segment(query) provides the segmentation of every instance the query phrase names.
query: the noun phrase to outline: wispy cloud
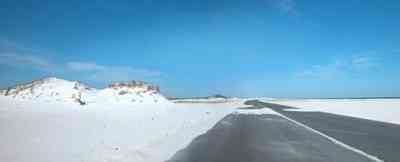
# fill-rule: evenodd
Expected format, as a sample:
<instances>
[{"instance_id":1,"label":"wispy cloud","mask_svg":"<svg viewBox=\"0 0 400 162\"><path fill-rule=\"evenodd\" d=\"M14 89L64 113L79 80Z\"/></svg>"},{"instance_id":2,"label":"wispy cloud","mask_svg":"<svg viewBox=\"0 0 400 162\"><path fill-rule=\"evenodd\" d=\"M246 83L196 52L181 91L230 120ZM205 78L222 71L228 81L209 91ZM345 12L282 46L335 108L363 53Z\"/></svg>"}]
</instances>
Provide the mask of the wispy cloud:
<instances>
[{"instance_id":1,"label":"wispy cloud","mask_svg":"<svg viewBox=\"0 0 400 162\"><path fill-rule=\"evenodd\" d=\"M7 39L0 39L0 65L4 65L15 68L27 68L27 67L36 69L37 70L47 71L53 69L53 71L56 67L57 66L44 57L41 57L42 53L39 52L30 48L19 45Z\"/></svg>"},{"instance_id":2,"label":"wispy cloud","mask_svg":"<svg viewBox=\"0 0 400 162\"><path fill-rule=\"evenodd\" d=\"M268 4L269 3L276 8L282 12L286 14L297 14L298 12L296 8L296 2L293 0L267 0Z\"/></svg>"},{"instance_id":3,"label":"wispy cloud","mask_svg":"<svg viewBox=\"0 0 400 162\"><path fill-rule=\"evenodd\" d=\"M142 69L129 67L119 66L114 66L112 67L108 67L102 70L97 71L88 76L88 80L89 79L93 81L119 81L135 79L141 78L156 77L160 76L162 74L158 71L155 71L146 69Z\"/></svg>"},{"instance_id":4,"label":"wispy cloud","mask_svg":"<svg viewBox=\"0 0 400 162\"><path fill-rule=\"evenodd\" d=\"M295 75L298 77L311 78L330 79L334 78L342 74L343 70L344 69L346 65L341 61L337 61L339 60L323 65L313 65L308 68L309 69L302 70Z\"/></svg>"},{"instance_id":5,"label":"wispy cloud","mask_svg":"<svg viewBox=\"0 0 400 162\"><path fill-rule=\"evenodd\" d=\"M45 71L49 70L54 67L55 67L55 65L44 58L27 54L7 53L0 53L0 65L5 65L13 67L29 67Z\"/></svg>"},{"instance_id":6,"label":"wispy cloud","mask_svg":"<svg viewBox=\"0 0 400 162\"><path fill-rule=\"evenodd\" d=\"M156 70L151 70L143 68L135 68L130 66L110 65L104 65L98 64L93 61L81 62L83 61L72 61L65 63L57 63L40 55L40 52L32 50L28 48L18 46L10 41L0 40L0 65L6 66L12 68L29 68L52 74L71 74L76 75L85 80L99 82L120 81L136 79L143 79L151 77L158 77L162 73Z\"/></svg>"},{"instance_id":7,"label":"wispy cloud","mask_svg":"<svg viewBox=\"0 0 400 162\"><path fill-rule=\"evenodd\" d=\"M376 58L367 56L355 56L357 57L352 57L349 59L335 60L330 62L326 64L311 65L309 68L298 71L295 75L298 77L307 78L331 79L333 79L350 74L363 72L364 71L369 71L379 66L378 62Z\"/></svg>"},{"instance_id":8,"label":"wispy cloud","mask_svg":"<svg viewBox=\"0 0 400 162\"><path fill-rule=\"evenodd\" d=\"M68 62L66 65L68 69L72 70L73 71L97 71L106 69L106 67L92 62Z\"/></svg>"},{"instance_id":9,"label":"wispy cloud","mask_svg":"<svg viewBox=\"0 0 400 162\"><path fill-rule=\"evenodd\" d=\"M119 81L151 77L157 77L161 75L161 72L154 70L145 69L141 68L135 68L128 66L110 66L102 65L91 62L68 62L66 65L66 69L70 71L81 72L89 72L89 73L86 78L86 79L94 81L102 82L103 81Z\"/></svg>"},{"instance_id":10,"label":"wispy cloud","mask_svg":"<svg viewBox=\"0 0 400 162\"><path fill-rule=\"evenodd\" d=\"M294 0L277 0L279 1L278 4L279 9L285 13L293 13L297 12L296 9L296 4Z\"/></svg>"},{"instance_id":11,"label":"wispy cloud","mask_svg":"<svg viewBox=\"0 0 400 162\"><path fill-rule=\"evenodd\" d=\"M400 49L396 49L392 51L392 52L396 54L400 54Z\"/></svg>"},{"instance_id":12,"label":"wispy cloud","mask_svg":"<svg viewBox=\"0 0 400 162\"><path fill-rule=\"evenodd\" d=\"M355 57L351 60L351 67L357 70L368 70L377 66L378 66L378 63L376 59L371 57L359 56Z\"/></svg>"}]
</instances>

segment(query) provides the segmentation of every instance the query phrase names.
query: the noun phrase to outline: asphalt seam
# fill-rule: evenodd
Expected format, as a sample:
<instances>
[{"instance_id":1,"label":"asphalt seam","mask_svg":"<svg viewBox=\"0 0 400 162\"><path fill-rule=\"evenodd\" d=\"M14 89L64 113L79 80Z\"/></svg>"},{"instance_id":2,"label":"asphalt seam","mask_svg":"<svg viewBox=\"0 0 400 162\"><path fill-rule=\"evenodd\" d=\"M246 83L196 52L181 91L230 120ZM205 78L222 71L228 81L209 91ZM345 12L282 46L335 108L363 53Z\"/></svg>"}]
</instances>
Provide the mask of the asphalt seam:
<instances>
[{"instance_id":1,"label":"asphalt seam","mask_svg":"<svg viewBox=\"0 0 400 162\"><path fill-rule=\"evenodd\" d=\"M327 135L312 128L304 124L290 118L278 112L277 112L279 115L288 120L302 127L326 138L332 142L349 150L366 157L377 162L384 162L384 161L380 159L375 156L369 154L363 151L348 145L342 142L337 140L334 138ZM273 109L269 108L270 109L274 111Z\"/></svg>"}]
</instances>

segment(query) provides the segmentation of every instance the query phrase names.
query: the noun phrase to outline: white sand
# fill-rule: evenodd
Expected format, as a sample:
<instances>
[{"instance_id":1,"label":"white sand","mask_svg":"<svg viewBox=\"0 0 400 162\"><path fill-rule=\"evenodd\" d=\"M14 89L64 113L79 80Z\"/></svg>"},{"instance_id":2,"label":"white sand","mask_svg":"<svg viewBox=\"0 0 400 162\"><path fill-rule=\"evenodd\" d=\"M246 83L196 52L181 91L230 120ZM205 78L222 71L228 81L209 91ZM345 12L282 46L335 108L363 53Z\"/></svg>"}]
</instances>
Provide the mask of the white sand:
<instances>
[{"instance_id":1,"label":"white sand","mask_svg":"<svg viewBox=\"0 0 400 162\"><path fill-rule=\"evenodd\" d=\"M214 124L228 114L234 112L236 107L243 107L242 102L234 102L214 104L175 104L171 103L147 104L121 103L115 104L109 103L105 104L95 103L83 106L69 102L48 102L29 100L18 100L7 97L0 97L0 161L9 162L72 162L76 161L101 162L105 161L110 162L160 162L169 159L174 153L188 145L194 138L210 129Z\"/></svg>"},{"instance_id":2,"label":"white sand","mask_svg":"<svg viewBox=\"0 0 400 162\"><path fill-rule=\"evenodd\" d=\"M301 108L301 109L296 111L319 111L337 114L367 119L385 122L400 124L400 99L317 99L311 100L269 100L268 102L286 105Z\"/></svg>"}]
</instances>

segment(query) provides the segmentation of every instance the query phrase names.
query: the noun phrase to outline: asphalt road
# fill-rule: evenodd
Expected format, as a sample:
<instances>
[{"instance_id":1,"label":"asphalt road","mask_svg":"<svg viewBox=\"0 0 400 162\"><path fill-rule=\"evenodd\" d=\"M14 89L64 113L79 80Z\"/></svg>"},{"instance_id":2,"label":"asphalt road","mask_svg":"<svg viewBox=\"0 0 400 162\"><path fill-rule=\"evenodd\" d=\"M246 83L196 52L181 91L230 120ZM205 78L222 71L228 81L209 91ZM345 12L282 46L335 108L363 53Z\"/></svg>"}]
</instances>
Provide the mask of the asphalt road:
<instances>
[{"instance_id":1,"label":"asphalt road","mask_svg":"<svg viewBox=\"0 0 400 162\"><path fill-rule=\"evenodd\" d=\"M258 107L268 107L288 117L306 125L325 134L351 146L357 148L386 162L400 162L400 125L369 120L344 116L321 112L312 112L290 111L290 109L297 109L297 108L281 105L269 103L253 103L252 104Z\"/></svg>"},{"instance_id":2,"label":"asphalt road","mask_svg":"<svg viewBox=\"0 0 400 162\"><path fill-rule=\"evenodd\" d=\"M185 148L175 154L168 162L371 162L372 160L336 144L324 137L292 122L280 116L268 114L264 115L231 114L227 116L219 122L211 129L206 133L197 137Z\"/></svg>"}]
</instances>

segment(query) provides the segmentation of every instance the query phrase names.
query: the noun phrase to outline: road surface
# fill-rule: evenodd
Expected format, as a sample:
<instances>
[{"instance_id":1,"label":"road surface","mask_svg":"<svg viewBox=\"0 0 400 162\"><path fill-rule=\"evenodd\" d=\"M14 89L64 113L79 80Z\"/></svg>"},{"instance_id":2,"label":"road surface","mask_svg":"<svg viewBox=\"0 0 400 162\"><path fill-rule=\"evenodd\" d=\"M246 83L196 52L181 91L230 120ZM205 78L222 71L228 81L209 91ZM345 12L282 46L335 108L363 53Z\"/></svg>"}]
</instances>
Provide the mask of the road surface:
<instances>
[{"instance_id":1,"label":"road surface","mask_svg":"<svg viewBox=\"0 0 400 162\"><path fill-rule=\"evenodd\" d=\"M206 133L197 137L185 148L175 154L168 162L370 162L374 161L362 155L337 144L318 134L297 124L277 115L267 114L262 115L240 114L230 114L220 121L211 129Z\"/></svg>"},{"instance_id":2,"label":"road surface","mask_svg":"<svg viewBox=\"0 0 400 162\"><path fill-rule=\"evenodd\" d=\"M353 147L360 149L369 154L376 156L386 162L400 162L400 125L369 120L321 112L312 112L290 111L292 109L297 109L297 108L281 105L269 103L263 103L252 103L260 107L268 107L290 118L308 126Z\"/></svg>"}]
</instances>

